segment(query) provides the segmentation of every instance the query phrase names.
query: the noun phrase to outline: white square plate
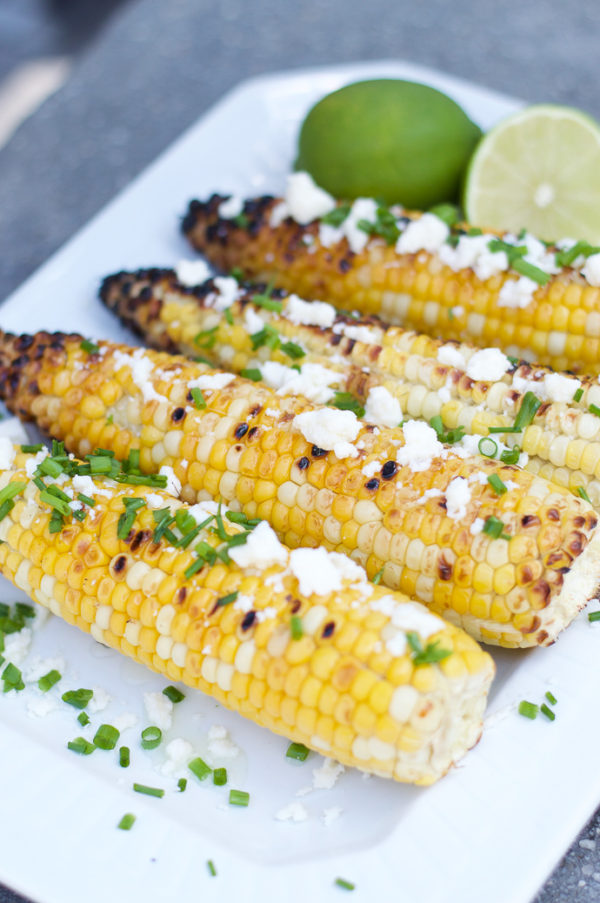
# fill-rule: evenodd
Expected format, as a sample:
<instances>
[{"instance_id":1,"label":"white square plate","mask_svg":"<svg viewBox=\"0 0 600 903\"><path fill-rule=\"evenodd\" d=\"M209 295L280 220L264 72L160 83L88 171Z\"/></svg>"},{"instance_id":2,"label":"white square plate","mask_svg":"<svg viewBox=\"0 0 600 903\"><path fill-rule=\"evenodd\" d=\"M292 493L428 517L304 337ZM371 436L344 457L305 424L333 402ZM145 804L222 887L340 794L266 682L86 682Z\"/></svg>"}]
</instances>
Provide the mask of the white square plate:
<instances>
[{"instance_id":1,"label":"white square plate","mask_svg":"<svg viewBox=\"0 0 600 903\"><path fill-rule=\"evenodd\" d=\"M62 704L45 719L33 719L26 710L37 689L0 697L0 771L2 775L2 830L0 836L0 880L43 903L102 903L106 900L191 903L201 900L340 900L337 875L357 884L352 899L436 903L527 903L600 800L600 771L596 765L600 726L596 717L600 638L583 615L552 648L522 653L494 653L499 669L491 695L488 727L481 742L451 774L431 789L418 790L347 771L332 790L316 790L302 798L310 817L301 824L279 823L273 816L310 782L321 758L313 754L304 765L285 760L286 742L220 708L213 701L189 690L166 737L184 737L193 743L196 754L206 755L208 727L224 723L244 752L227 762L231 786L251 792L248 809L227 806L227 789L197 784L190 774L187 791L180 795L173 780L159 773L163 752L145 753L139 747L139 729L144 726L142 691L163 689L164 681L53 618L34 634L33 655L63 655L65 676L54 692L81 686L105 688L113 698L107 710L92 717L94 726L131 711L140 723L123 734L122 742L132 748L132 766L126 771L118 766L115 751L81 758L66 750L66 741L83 733L72 710ZM78 330L90 336L131 340L96 298L100 277L122 268L172 264L190 253L177 227L188 200L218 190L246 195L281 191L292 160L298 122L318 97L350 81L378 75L426 81L455 97L484 129L520 106L516 101L436 72L397 62L382 62L270 75L242 84L223 99L52 258L1 307L0 326L18 332L42 329ZM526 720L514 707L522 697L540 703L549 688L558 698L556 722ZM162 801L132 793L132 781L166 788ZM124 812L135 812L138 820L129 834L115 829ZM343 807L343 815L327 828L321 819L324 808ZM14 600L16 591L2 582L0 599ZM213 859L219 876L209 877L206 860Z\"/></svg>"}]
</instances>

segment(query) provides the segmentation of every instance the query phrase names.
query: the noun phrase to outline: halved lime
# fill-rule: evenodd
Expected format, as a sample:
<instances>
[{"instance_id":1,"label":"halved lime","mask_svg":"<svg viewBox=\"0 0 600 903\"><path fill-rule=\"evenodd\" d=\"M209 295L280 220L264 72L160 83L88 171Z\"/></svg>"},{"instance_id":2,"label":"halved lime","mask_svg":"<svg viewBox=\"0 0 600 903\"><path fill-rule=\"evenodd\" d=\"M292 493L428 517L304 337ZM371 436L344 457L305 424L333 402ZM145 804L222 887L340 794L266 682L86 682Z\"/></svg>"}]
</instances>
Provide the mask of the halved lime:
<instances>
[{"instance_id":1,"label":"halved lime","mask_svg":"<svg viewBox=\"0 0 600 903\"><path fill-rule=\"evenodd\" d=\"M516 232L523 228L545 240L558 240L564 237L583 239L596 244L600 241L600 125L588 115L576 109L554 105L536 105L527 108L503 120L482 138L474 153L468 168L464 187L463 204L467 218L471 224Z\"/></svg>"}]
</instances>

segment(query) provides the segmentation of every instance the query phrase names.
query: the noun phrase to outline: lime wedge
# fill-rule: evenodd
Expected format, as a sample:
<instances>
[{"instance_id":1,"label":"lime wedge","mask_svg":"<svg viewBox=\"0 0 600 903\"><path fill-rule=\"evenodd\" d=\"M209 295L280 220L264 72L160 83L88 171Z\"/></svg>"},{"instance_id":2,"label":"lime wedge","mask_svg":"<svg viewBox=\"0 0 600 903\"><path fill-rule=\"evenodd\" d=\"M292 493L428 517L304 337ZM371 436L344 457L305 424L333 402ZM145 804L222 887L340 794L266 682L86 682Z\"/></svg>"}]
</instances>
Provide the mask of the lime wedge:
<instances>
[{"instance_id":1,"label":"lime wedge","mask_svg":"<svg viewBox=\"0 0 600 903\"><path fill-rule=\"evenodd\" d=\"M465 181L463 203L467 218L472 224L516 232L524 228L543 240L558 240L565 237L583 239L595 244L600 241L600 125L586 114L572 108L552 105L539 105L530 107L503 120L482 138L471 159Z\"/></svg>"}]
</instances>

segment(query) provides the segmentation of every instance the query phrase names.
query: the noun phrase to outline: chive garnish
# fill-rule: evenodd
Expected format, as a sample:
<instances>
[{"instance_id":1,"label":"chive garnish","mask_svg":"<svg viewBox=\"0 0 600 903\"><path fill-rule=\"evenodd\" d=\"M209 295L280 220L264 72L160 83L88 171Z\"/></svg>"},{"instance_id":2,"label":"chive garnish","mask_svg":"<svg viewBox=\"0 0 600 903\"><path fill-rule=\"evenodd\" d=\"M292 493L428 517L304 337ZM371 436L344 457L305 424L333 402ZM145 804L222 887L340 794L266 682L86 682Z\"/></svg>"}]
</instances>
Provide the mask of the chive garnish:
<instances>
[{"instance_id":1,"label":"chive garnish","mask_svg":"<svg viewBox=\"0 0 600 903\"><path fill-rule=\"evenodd\" d=\"M23 618L30 619L35 617L35 611L33 606L28 603L18 602L15 605L15 613L17 617Z\"/></svg>"},{"instance_id":2,"label":"chive garnish","mask_svg":"<svg viewBox=\"0 0 600 903\"><path fill-rule=\"evenodd\" d=\"M136 516L138 510L146 505L145 499L135 498L124 498L123 503L126 509L124 513L120 515L117 528L117 537L122 540L126 540L134 524Z\"/></svg>"},{"instance_id":3,"label":"chive garnish","mask_svg":"<svg viewBox=\"0 0 600 903\"><path fill-rule=\"evenodd\" d=\"M523 431L520 427L512 426L503 426L501 427L489 427L488 430L489 434L508 433L518 433Z\"/></svg>"},{"instance_id":4,"label":"chive garnish","mask_svg":"<svg viewBox=\"0 0 600 903\"><path fill-rule=\"evenodd\" d=\"M588 613L588 621L592 623L598 621L600 621L600 610Z\"/></svg>"},{"instance_id":5,"label":"chive garnish","mask_svg":"<svg viewBox=\"0 0 600 903\"><path fill-rule=\"evenodd\" d=\"M77 721L81 726L85 726L90 723L90 719L88 715L85 711L82 711L77 717Z\"/></svg>"},{"instance_id":6,"label":"chive garnish","mask_svg":"<svg viewBox=\"0 0 600 903\"><path fill-rule=\"evenodd\" d=\"M164 797L165 793L164 789L156 788L145 785L134 783L133 786L133 790L138 793L159 798Z\"/></svg>"},{"instance_id":7,"label":"chive garnish","mask_svg":"<svg viewBox=\"0 0 600 903\"><path fill-rule=\"evenodd\" d=\"M127 746L122 746L119 750L119 763L120 767L124 768L129 767L130 763L130 750Z\"/></svg>"},{"instance_id":8,"label":"chive garnish","mask_svg":"<svg viewBox=\"0 0 600 903\"><path fill-rule=\"evenodd\" d=\"M200 781L204 781L208 776L212 770L199 756L188 763L188 768Z\"/></svg>"},{"instance_id":9,"label":"chive garnish","mask_svg":"<svg viewBox=\"0 0 600 903\"><path fill-rule=\"evenodd\" d=\"M279 334L276 329L266 322L263 329L256 333L251 334L250 338L251 340L253 350L257 350L259 348L266 345L273 350L277 350L281 344L281 340Z\"/></svg>"},{"instance_id":10,"label":"chive garnish","mask_svg":"<svg viewBox=\"0 0 600 903\"><path fill-rule=\"evenodd\" d=\"M201 348L208 350L213 348L217 337L218 325L209 329L201 331L194 337L194 344L198 345Z\"/></svg>"},{"instance_id":11,"label":"chive garnish","mask_svg":"<svg viewBox=\"0 0 600 903\"><path fill-rule=\"evenodd\" d=\"M335 392L333 399L328 404L341 410L347 410L351 411L359 418L363 417L365 413L365 409L362 405L359 400L354 397L350 392Z\"/></svg>"},{"instance_id":12,"label":"chive garnish","mask_svg":"<svg viewBox=\"0 0 600 903\"><path fill-rule=\"evenodd\" d=\"M160 745L162 738L162 731L156 726L150 726L141 731L141 745L143 749L148 750L155 749Z\"/></svg>"},{"instance_id":13,"label":"chive garnish","mask_svg":"<svg viewBox=\"0 0 600 903\"><path fill-rule=\"evenodd\" d=\"M106 750L110 750L114 749L119 739L120 733L115 727L109 724L102 724L98 729L93 739L94 744L99 748Z\"/></svg>"},{"instance_id":14,"label":"chive garnish","mask_svg":"<svg viewBox=\"0 0 600 903\"><path fill-rule=\"evenodd\" d=\"M213 877L217 876L217 872L213 862L212 860L207 860L207 867L209 874Z\"/></svg>"},{"instance_id":15,"label":"chive garnish","mask_svg":"<svg viewBox=\"0 0 600 903\"><path fill-rule=\"evenodd\" d=\"M500 455L500 459L503 463L513 465L517 463L519 459L521 452L520 446L516 445L513 448L509 449L508 448L503 450Z\"/></svg>"},{"instance_id":16,"label":"chive garnish","mask_svg":"<svg viewBox=\"0 0 600 903\"><path fill-rule=\"evenodd\" d=\"M539 710L538 706L532 703L525 700L522 700L519 704L518 710L519 714L532 720L536 718Z\"/></svg>"},{"instance_id":17,"label":"chive garnish","mask_svg":"<svg viewBox=\"0 0 600 903\"><path fill-rule=\"evenodd\" d=\"M163 689L162 693L173 703L176 704L180 702L185 698L185 694L175 687L171 685Z\"/></svg>"},{"instance_id":18,"label":"chive garnish","mask_svg":"<svg viewBox=\"0 0 600 903\"><path fill-rule=\"evenodd\" d=\"M351 205L348 203L342 203L323 216L320 221L324 224L339 227L344 221L350 213Z\"/></svg>"},{"instance_id":19,"label":"chive garnish","mask_svg":"<svg viewBox=\"0 0 600 903\"><path fill-rule=\"evenodd\" d=\"M376 572L372 579L372 581L375 585L379 584L383 576L384 570L384 566L383 566Z\"/></svg>"},{"instance_id":20,"label":"chive garnish","mask_svg":"<svg viewBox=\"0 0 600 903\"><path fill-rule=\"evenodd\" d=\"M219 786L224 786L227 782L227 772L226 768L222 767L214 770L213 775L213 784Z\"/></svg>"},{"instance_id":21,"label":"chive garnish","mask_svg":"<svg viewBox=\"0 0 600 903\"><path fill-rule=\"evenodd\" d=\"M65 692L61 698L64 702L78 709L85 709L93 696L93 692L92 690L80 688L80 689Z\"/></svg>"},{"instance_id":22,"label":"chive garnish","mask_svg":"<svg viewBox=\"0 0 600 903\"><path fill-rule=\"evenodd\" d=\"M78 737L73 740L68 742L67 747L70 750L81 755L90 755L95 750L95 746L84 738L82 737Z\"/></svg>"},{"instance_id":23,"label":"chive garnish","mask_svg":"<svg viewBox=\"0 0 600 903\"><path fill-rule=\"evenodd\" d=\"M224 312L224 316L227 322L230 326L234 326L234 321L232 313L230 309L226 308Z\"/></svg>"},{"instance_id":24,"label":"chive garnish","mask_svg":"<svg viewBox=\"0 0 600 903\"><path fill-rule=\"evenodd\" d=\"M288 746L286 753L286 757L299 761L304 762L308 756L310 751L304 744L293 742Z\"/></svg>"},{"instance_id":25,"label":"chive garnish","mask_svg":"<svg viewBox=\"0 0 600 903\"><path fill-rule=\"evenodd\" d=\"M290 624L291 634L292 640L297 641L301 639L303 635L303 630L302 619L297 615L292 615L290 620Z\"/></svg>"},{"instance_id":26,"label":"chive garnish","mask_svg":"<svg viewBox=\"0 0 600 903\"><path fill-rule=\"evenodd\" d=\"M449 203L440 203L429 209L429 213L433 214L443 221L449 227L456 225L460 220L460 215L458 207Z\"/></svg>"},{"instance_id":27,"label":"chive garnish","mask_svg":"<svg viewBox=\"0 0 600 903\"><path fill-rule=\"evenodd\" d=\"M507 487L501 479L497 474L490 474L487 478L487 480L490 485L498 495L502 495L508 491Z\"/></svg>"},{"instance_id":28,"label":"chive garnish","mask_svg":"<svg viewBox=\"0 0 600 903\"><path fill-rule=\"evenodd\" d=\"M515 429L520 431L532 423L535 415L541 404L541 402L531 391L527 391L523 397L519 411L515 420Z\"/></svg>"},{"instance_id":29,"label":"chive garnish","mask_svg":"<svg viewBox=\"0 0 600 903\"><path fill-rule=\"evenodd\" d=\"M136 816L131 813L127 813L122 817L117 826L118 829L127 831L131 830L132 827L136 820Z\"/></svg>"},{"instance_id":30,"label":"chive garnish","mask_svg":"<svg viewBox=\"0 0 600 903\"><path fill-rule=\"evenodd\" d=\"M545 698L553 705L557 705L557 700L555 696L549 691L548 690L545 694Z\"/></svg>"},{"instance_id":31,"label":"chive garnish","mask_svg":"<svg viewBox=\"0 0 600 903\"><path fill-rule=\"evenodd\" d=\"M487 518L483 526L482 531L485 534L493 538L503 538L508 540L511 538L510 535L504 533L504 523L493 515Z\"/></svg>"},{"instance_id":32,"label":"chive garnish","mask_svg":"<svg viewBox=\"0 0 600 903\"><path fill-rule=\"evenodd\" d=\"M187 779L185 778L180 778L178 781L177 785L180 792L184 792L186 790L187 786Z\"/></svg>"},{"instance_id":33,"label":"chive garnish","mask_svg":"<svg viewBox=\"0 0 600 903\"><path fill-rule=\"evenodd\" d=\"M240 375L244 378L257 382L261 380L262 376L261 371L257 368L245 368L240 371Z\"/></svg>"},{"instance_id":34,"label":"chive garnish","mask_svg":"<svg viewBox=\"0 0 600 903\"><path fill-rule=\"evenodd\" d=\"M578 488L577 486L577 492L580 497L581 498L587 502L591 504L591 501L587 492L583 486L579 486Z\"/></svg>"},{"instance_id":35,"label":"chive garnish","mask_svg":"<svg viewBox=\"0 0 600 903\"><path fill-rule=\"evenodd\" d=\"M272 280L264 289L263 291L252 296L252 303L257 306L272 312L281 313L283 307L282 302L271 297L273 290L274 283Z\"/></svg>"},{"instance_id":36,"label":"chive garnish","mask_svg":"<svg viewBox=\"0 0 600 903\"><path fill-rule=\"evenodd\" d=\"M77 494L77 499L89 507L95 507L96 501L90 497L82 493Z\"/></svg>"},{"instance_id":37,"label":"chive garnish","mask_svg":"<svg viewBox=\"0 0 600 903\"><path fill-rule=\"evenodd\" d=\"M194 404L197 409L202 409L206 408L206 401L202 392L200 388L196 387L192 387L190 391Z\"/></svg>"},{"instance_id":38,"label":"chive garnish","mask_svg":"<svg viewBox=\"0 0 600 903\"><path fill-rule=\"evenodd\" d=\"M355 888L355 884L344 879L339 877L335 879L334 884L344 890L349 891L353 891Z\"/></svg>"},{"instance_id":39,"label":"chive garnish","mask_svg":"<svg viewBox=\"0 0 600 903\"><path fill-rule=\"evenodd\" d=\"M26 482L10 482L0 492L0 502L4 502L12 499L26 488Z\"/></svg>"},{"instance_id":40,"label":"chive garnish","mask_svg":"<svg viewBox=\"0 0 600 903\"><path fill-rule=\"evenodd\" d=\"M22 679L22 671L13 664L9 662L4 669L1 676L3 683L3 692L5 693L14 690L20 691L24 689L25 685Z\"/></svg>"},{"instance_id":41,"label":"chive garnish","mask_svg":"<svg viewBox=\"0 0 600 903\"><path fill-rule=\"evenodd\" d=\"M235 591L217 599L217 607L223 607L235 602L238 596L238 591Z\"/></svg>"},{"instance_id":42,"label":"chive garnish","mask_svg":"<svg viewBox=\"0 0 600 903\"><path fill-rule=\"evenodd\" d=\"M44 446L40 442L40 444L21 445L20 447L22 453L29 453L34 454L42 450Z\"/></svg>"},{"instance_id":43,"label":"chive garnish","mask_svg":"<svg viewBox=\"0 0 600 903\"><path fill-rule=\"evenodd\" d=\"M590 404L589 407L589 411L593 414L599 417L600 417L600 407L594 404Z\"/></svg>"},{"instance_id":44,"label":"chive garnish","mask_svg":"<svg viewBox=\"0 0 600 903\"><path fill-rule=\"evenodd\" d=\"M419 635L415 632L410 631L406 633L406 640L413 653L412 659L414 664L417 666L436 663L441 661L451 655L451 651L439 648L439 640L432 643L428 643L426 647L423 647Z\"/></svg>"},{"instance_id":45,"label":"chive garnish","mask_svg":"<svg viewBox=\"0 0 600 903\"><path fill-rule=\"evenodd\" d=\"M573 401L577 403L580 402L583 396L584 392L583 388L579 387L575 392L573 397Z\"/></svg>"},{"instance_id":46,"label":"chive garnish","mask_svg":"<svg viewBox=\"0 0 600 903\"><path fill-rule=\"evenodd\" d=\"M539 709L550 721L554 721L556 717L555 713L543 702Z\"/></svg>"},{"instance_id":47,"label":"chive garnish","mask_svg":"<svg viewBox=\"0 0 600 903\"><path fill-rule=\"evenodd\" d=\"M439 441L445 444L455 444L464 438L465 428L459 425L458 427L451 429L446 429L440 414L430 418L429 424L436 432L438 440Z\"/></svg>"},{"instance_id":48,"label":"chive garnish","mask_svg":"<svg viewBox=\"0 0 600 903\"><path fill-rule=\"evenodd\" d=\"M530 263L520 256L516 256L510 263L513 270L542 286L546 285L550 279L550 274L538 267Z\"/></svg>"},{"instance_id":49,"label":"chive garnish","mask_svg":"<svg viewBox=\"0 0 600 903\"><path fill-rule=\"evenodd\" d=\"M48 692L55 684L59 682L62 676L58 670L54 669L38 679L38 688L43 692Z\"/></svg>"},{"instance_id":50,"label":"chive garnish","mask_svg":"<svg viewBox=\"0 0 600 903\"><path fill-rule=\"evenodd\" d=\"M287 341L280 345L280 350L293 360L299 360L307 354L300 345L291 341Z\"/></svg>"},{"instance_id":51,"label":"chive garnish","mask_svg":"<svg viewBox=\"0 0 600 903\"><path fill-rule=\"evenodd\" d=\"M235 790L231 789L229 795L229 804L237 806L246 807L248 806L250 797L249 793L244 791Z\"/></svg>"},{"instance_id":52,"label":"chive garnish","mask_svg":"<svg viewBox=\"0 0 600 903\"><path fill-rule=\"evenodd\" d=\"M478 447L479 452L486 457L493 458L495 457L498 451L498 445L494 440L489 437L484 437L479 440Z\"/></svg>"},{"instance_id":53,"label":"chive garnish","mask_svg":"<svg viewBox=\"0 0 600 903\"><path fill-rule=\"evenodd\" d=\"M80 344L80 348L84 351L89 354L95 354L99 352L99 346L90 340L84 339Z\"/></svg>"}]
</instances>

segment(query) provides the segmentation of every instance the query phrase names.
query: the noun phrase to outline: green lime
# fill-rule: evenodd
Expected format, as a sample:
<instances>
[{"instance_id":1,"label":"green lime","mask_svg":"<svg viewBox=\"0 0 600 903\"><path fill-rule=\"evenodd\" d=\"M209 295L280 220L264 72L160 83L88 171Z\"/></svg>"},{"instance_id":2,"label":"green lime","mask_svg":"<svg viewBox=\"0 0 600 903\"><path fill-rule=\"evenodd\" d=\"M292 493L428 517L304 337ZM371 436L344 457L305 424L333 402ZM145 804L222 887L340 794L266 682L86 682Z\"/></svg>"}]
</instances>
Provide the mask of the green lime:
<instances>
[{"instance_id":1,"label":"green lime","mask_svg":"<svg viewBox=\"0 0 600 903\"><path fill-rule=\"evenodd\" d=\"M361 196L380 198L389 204L400 203L408 207L424 209L441 202L456 200L464 169L481 134L480 130L454 101L439 91L423 84L393 79L377 79L350 84L322 98L309 112L301 127L296 169L308 171L317 183L336 197L353 198Z\"/></svg>"},{"instance_id":2,"label":"green lime","mask_svg":"<svg viewBox=\"0 0 600 903\"><path fill-rule=\"evenodd\" d=\"M564 237L583 239L596 244L600 243L600 125L586 114L572 108L552 105L538 105L529 107L503 120L482 138L469 165L464 187L464 207L467 218L471 223L504 230L517 231L524 227L543 240L557 240Z\"/></svg>"}]
</instances>

